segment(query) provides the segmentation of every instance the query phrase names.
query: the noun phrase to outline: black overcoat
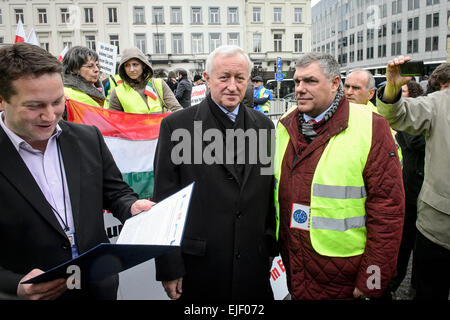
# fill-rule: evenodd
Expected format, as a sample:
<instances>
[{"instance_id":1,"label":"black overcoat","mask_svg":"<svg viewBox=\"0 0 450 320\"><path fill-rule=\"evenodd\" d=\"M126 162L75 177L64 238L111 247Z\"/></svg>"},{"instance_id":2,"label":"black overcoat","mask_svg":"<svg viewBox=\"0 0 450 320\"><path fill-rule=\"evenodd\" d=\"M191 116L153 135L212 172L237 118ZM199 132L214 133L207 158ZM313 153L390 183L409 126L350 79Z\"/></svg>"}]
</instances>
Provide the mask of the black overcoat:
<instances>
[{"instance_id":1,"label":"black overcoat","mask_svg":"<svg viewBox=\"0 0 450 320\"><path fill-rule=\"evenodd\" d=\"M154 163L155 180L154 189L154 201L160 201L195 180L195 184L183 237L181 249L156 260L157 280L162 281L173 280L183 276L183 290L182 299L222 300L239 299L273 299L269 278L270 272L269 257L277 253L274 238L275 212L273 202L273 175L260 170L271 166L264 158L258 156L257 161L245 161L243 173L240 177L234 164L221 164L218 156L215 163L209 164L196 162L176 164L177 160L172 151L182 141L181 137L171 142L171 137L180 136L180 132L189 133L192 158L196 148L200 145L202 152L212 142L205 138L199 145L198 140L209 129L218 128L218 122L211 108L221 111L209 96L198 105L173 113L162 121ZM264 115L249 108L241 107L238 116L245 119L245 132L252 131L268 135L268 139L259 141L269 156L271 143L270 134L274 134L272 121ZM249 152L248 144L245 152Z\"/></svg>"}]
</instances>

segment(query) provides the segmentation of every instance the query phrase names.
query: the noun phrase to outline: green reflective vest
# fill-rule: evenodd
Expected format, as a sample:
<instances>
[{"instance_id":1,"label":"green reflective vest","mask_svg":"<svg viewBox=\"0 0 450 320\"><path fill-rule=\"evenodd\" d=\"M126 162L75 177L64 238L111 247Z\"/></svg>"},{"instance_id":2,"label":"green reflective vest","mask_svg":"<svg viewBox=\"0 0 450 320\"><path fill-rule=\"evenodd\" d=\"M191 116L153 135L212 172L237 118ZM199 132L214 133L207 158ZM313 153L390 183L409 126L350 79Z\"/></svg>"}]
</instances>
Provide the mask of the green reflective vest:
<instances>
[{"instance_id":1,"label":"green reflective vest","mask_svg":"<svg viewBox=\"0 0 450 320\"><path fill-rule=\"evenodd\" d=\"M151 79L152 82L156 88L157 94L157 99L155 100L151 98L146 96L144 100L140 94L129 85L125 83L123 83L116 87L116 94L123 108L124 112L133 113L143 114L152 113L158 113L163 112L163 102L162 100L163 96L162 79Z\"/></svg>"},{"instance_id":2,"label":"green reflective vest","mask_svg":"<svg viewBox=\"0 0 450 320\"><path fill-rule=\"evenodd\" d=\"M99 107L103 107L103 105L101 105L95 100L87 94L81 91L72 88L66 87L64 87L64 91L65 95L69 97L69 99L70 99L89 105Z\"/></svg>"},{"instance_id":3,"label":"green reflective vest","mask_svg":"<svg viewBox=\"0 0 450 320\"><path fill-rule=\"evenodd\" d=\"M333 257L348 257L362 254L365 248L366 240L366 216L365 205L367 194L362 174L370 151L372 140L372 112L368 109L350 103L348 126L345 130L330 139L319 161L314 174L311 187L310 220L310 237L313 248L321 255ZM282 162L290 137L285 127L279 121L276 133L276 151L274 161L274 166L276 182L275 191L275 202L277 213L277 239L279 232L279 207L278 196ZM292 111L297 107L293 107L288 113Z\"/></svg>"}]
</instances>

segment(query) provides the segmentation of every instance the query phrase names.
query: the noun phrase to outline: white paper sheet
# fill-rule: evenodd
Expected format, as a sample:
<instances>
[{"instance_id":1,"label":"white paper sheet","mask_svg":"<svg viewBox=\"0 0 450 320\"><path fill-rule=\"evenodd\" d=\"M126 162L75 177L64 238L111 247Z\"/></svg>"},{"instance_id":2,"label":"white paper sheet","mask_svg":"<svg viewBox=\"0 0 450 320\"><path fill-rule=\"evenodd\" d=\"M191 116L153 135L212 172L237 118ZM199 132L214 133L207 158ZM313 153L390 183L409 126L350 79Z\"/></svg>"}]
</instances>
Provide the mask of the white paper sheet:
<instances>
[{"instance_id":1,"label":"white paper sheet","mask_svg":"<svg viewBox=\"0 0 450 320\"><path fill-rule=\"evenodd\" d=\"M163 245L180 246L189 205L194 183L189 185L176 193L153 206L150 210L142 212L126 221L117 240L116 244L133 244L156 245Z\"/></svg>"}]
</instances>

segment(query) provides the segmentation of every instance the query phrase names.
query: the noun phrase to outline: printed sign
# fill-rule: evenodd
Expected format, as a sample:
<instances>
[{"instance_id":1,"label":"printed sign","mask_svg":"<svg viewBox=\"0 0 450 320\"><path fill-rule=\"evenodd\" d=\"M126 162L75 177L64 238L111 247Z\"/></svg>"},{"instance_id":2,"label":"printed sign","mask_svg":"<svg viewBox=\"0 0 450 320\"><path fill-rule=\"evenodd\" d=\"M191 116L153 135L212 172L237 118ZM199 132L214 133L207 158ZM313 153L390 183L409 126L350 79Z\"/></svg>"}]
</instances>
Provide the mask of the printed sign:
<instances>
[{"instance_id":1,"label":"printed sign","mask_svg":"<svg viewBox=\"0 0 450 320\"><path fill-rule=\"evenodd\" d=\"M192 87L191 98L191 106L193 106L199 104L206 96L207 88L205 84L200 84L202 85L194 86Z\"/></svg>"},{"instance_id":2,"label":"printed sign","mask_svg":"<svg viewBox=\"0 0 450 320\"><path fill-rule=\"evenodd\" d=\"M107 74L111 75L115 75L116 64L117 58L117 46L105 43L99 42L97 44L97 53L99 57L100 71Z\"/></svg>"}]
</instances>

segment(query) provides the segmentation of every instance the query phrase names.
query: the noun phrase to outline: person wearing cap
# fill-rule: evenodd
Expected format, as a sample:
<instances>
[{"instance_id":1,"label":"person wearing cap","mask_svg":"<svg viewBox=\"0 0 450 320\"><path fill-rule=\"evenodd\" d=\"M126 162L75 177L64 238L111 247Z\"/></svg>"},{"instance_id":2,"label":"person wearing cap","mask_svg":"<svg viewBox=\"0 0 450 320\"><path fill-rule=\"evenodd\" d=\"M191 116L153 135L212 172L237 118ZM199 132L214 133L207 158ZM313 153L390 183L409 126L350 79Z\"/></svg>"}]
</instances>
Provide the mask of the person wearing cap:
<instances>
[{"instance_id":1,"label":"person wearing cap","mask_svg":"<svg viewBox=\"0 0 450 320\"><path fill-rule=\"evenodd\" d=\"M119 75L123 81L122 84L118 85L111 93L109 104L109 109L140 114L149 113L172 112L182 109L176 98L166 82L161 79L153 78L153 69L143 53L137 48L129 48L124 50L119 67Z\"/></svg>"},{"instance_id":2,"label":"person wearing cap","mask_svg":"<svg viewBox=\"0 0 450 320\"><path fill-rule=\"evenodd\" d=\"M252 81L254 85L254 109L266 114L270 113L270 103L273 99L272 92L268 89L266 89L263 85L263 80L261 76L255 76L252 80Z\"/></svg>"}]
</instances>

